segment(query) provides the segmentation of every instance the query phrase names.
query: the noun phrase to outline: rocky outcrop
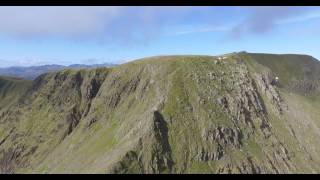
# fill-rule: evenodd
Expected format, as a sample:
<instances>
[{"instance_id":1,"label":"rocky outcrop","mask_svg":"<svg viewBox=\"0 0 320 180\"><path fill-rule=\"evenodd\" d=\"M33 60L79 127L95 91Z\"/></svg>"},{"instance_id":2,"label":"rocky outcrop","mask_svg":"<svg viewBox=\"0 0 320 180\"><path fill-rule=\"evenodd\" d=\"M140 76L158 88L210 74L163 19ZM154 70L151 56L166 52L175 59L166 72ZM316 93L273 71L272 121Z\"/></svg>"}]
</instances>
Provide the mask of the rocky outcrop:
<instances>
[{"instance_id":1,"label":"rocky outcrop","mask_svg":"<svg viewBox=\"0 0 320 180\"><path fill-rule=\"evenodd\" d=\"M219 127L215 128L203 129L202 137L205 143L208 145L207 148L204 147L200 150L198 156L197 154L197 159L200 161L213 161L221 159L222 157L225 153L227 147L238 148L242 147L241 146L242 135L240 133L236 128L234 129L227 127ZM213 149L207 149L211 146L212 147L213 145Z\"/></svg>"},{"instance_id":2,"label":"rocky outcrop","mask_svg":"<svg viewBox=\"0 0 320 180\"><path fill-rule=\"evenodd\" d=\"M276 84L271 83L275 80L275 76L274 76L269 72L265 73L256 73L255 75L256 81L258 86L261 90L272 103L274 106L275 111L279 113L280 114L282 114L284 109L283 102L283 101L277 89L277 88Z\"/></svg>"},{"instance_id":3,"label":"rocky outcrop","mask_svg":"<svg viewBox=\"0 0 320 180\"><path fill-rule=\"evenodd\" d=\"M246 159L239 163L241 165L237 165L231 164L229 163L218 168L217 173L222 174L229 174L233 173L242 174L256 174L267 173L263 168L257 165L251 157L247 157Z\"/></svg>"}]
</instances>

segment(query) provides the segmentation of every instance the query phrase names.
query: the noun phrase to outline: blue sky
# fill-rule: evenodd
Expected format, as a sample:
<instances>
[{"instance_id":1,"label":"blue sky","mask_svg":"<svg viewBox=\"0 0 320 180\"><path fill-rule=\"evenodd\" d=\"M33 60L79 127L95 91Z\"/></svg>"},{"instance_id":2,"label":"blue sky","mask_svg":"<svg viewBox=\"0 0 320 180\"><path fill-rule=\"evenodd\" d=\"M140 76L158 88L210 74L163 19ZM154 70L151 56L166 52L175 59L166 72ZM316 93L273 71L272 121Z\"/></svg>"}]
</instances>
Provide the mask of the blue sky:
<instances>
[{"instance_id":1,"label":"blue sky","mask_svg":"<svg viewBox=\"0 0 320 180\"><path fill-rule=\"evenodd\" d=\"M61 64L65 65L77 63L91 64L96 63L121 63L148 56L179 54L191 54L214 55L244 50L250 52L279 53L291 53L308 54L320 59L320 7L314 7L94 7L0 7L0 67L17 66L27 66L49 64Z\"/></svg>"}]
</instances>

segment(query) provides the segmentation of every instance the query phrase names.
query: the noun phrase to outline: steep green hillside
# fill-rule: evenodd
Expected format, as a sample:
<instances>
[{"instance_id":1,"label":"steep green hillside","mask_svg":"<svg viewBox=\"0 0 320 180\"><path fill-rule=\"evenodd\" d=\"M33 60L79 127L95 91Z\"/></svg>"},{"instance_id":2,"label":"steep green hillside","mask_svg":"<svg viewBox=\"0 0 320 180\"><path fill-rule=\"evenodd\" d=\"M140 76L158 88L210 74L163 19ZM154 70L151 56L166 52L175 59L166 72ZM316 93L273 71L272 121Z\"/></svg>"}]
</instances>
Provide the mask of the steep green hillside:
<instances>
[{"instance_id":1,"label":"steep green hillside","mask_svg":"<svg viewBox=\"0 0 320 180\"><path fill-rule=\"evenodd\" d=\"M2 108L9 107L9 105L15 102L19 99L21 95L23 95L26 90L28 89L32 82L15 78L5 77L0 77L0 112Z\"/></svg>"},{"instance_id":2,"label":"steep green hillside","mask_svg":"<svg viewBox=\"0 0 320 180\"><path fill-rule=\"evenodd\" d=\"M112 68L103 68L87 70L65 70L40 76L29 86L26 81L19 93L19 99L0 116L0 172L5 173L320 173L320 116L319 112L320 102L317 95L319 91L319 62L309 56L293 55L278 55L239 53L227 54L225 59L211 56L161 56L142 59ZM7 92L6 85L1 85L0 92ZM271 85L276 76L280 78L278 83ZM5 99L14 99L14 96L4 95Z\"/></svg>"},{"instance_id":3,"label":"steep green hillside","mask_svg":"<svg viewBox=\"0 0 320 180\"><path fill-rule=\"evenodd\" d=\"M319 61L312 57L307 55L297 55L289 54L285 55L263 54L245 54L241 55L246 59L252 60L270 69L274 75L279 77L281 81L281 85L289 89L298 93L306 95L315 92L319 92L320 76L320 65Z\"/></svg>"}]
</instances>

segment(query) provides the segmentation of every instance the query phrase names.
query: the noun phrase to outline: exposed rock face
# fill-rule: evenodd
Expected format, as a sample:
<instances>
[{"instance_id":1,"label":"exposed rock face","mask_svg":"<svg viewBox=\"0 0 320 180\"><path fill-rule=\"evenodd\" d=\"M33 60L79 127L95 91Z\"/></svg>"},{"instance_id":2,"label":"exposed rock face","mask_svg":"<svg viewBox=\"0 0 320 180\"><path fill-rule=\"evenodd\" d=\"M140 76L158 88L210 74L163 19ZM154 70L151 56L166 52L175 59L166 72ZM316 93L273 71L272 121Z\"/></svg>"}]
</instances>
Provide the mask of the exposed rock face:
<instances>
[{"instance_id":1,"label":"exposed rock face","mask_svg":"<svg viewBox=\"0 0 320 180\"><path fill-rule=\"evenodd\" d=\"M210 145L214 145L215 149L216 150L208 149L202 149L199 153L197 158L201 161L212 161L222 159L220 158L224 155L226 147L230 146L234 148L240 148L241 144L241 134L235 128L235 130L231 128L218 127L214 129L208 129L210 130L204 129L203 136L203 138L206 143Z\"/></svg>"},{"instance_id":2,"label":"exposed rock face","mask_svg":"<svg viewBox=\"0 0 320 180\"><path fill-rule=\"evenodd\" d=\"M318 142L320 135L318 127L319 118L317 108L320 104L318 99L310 101L305 97L300 97L303 93L314 94L318 91L317 79L312 78L308 81L288 79L272 65L266 63L253 54L242 53L230 55L220 61L216 57L202 56L178 56L155 58L133 62L113 68L104 68L89 70L65 70L60 72L46 74L39 77L30 85L26 85L24 91L20 91L20 96L7 107L0 101L0 173L24 173L28 172L51 173L291 173L298 172L313 173L320 172ZM13 86L6 85L5 94L6 99L16 96ZM309 77L318 77L313 74L314 69L303 66L301 73ZM297 113L292 111L299 108L299 102L307 105ZM281 77L277 84L272 83L276 76ZM5 90L0 85L0 93ZM21 81L15 85L21 85Z\"/></svg>"},{"instance_id":3,"label":"exposed rock face","mask_svg":"<svg viewBox=\"0 0 320 180\"><path fill-rule=\"evenodd\" d=\"M275 77L269 72L261 74L256 74L257 83L259 87L262 91L267 97L274 105L275 106L275 110L280 114L282 114L283 108L284 107L281 107L283 103L276 86L276 85L271 83L275 80Z\"/></svg>"},{"instance_id":4,"label":"exposed rock face","mask_svg":"<svg viewBox=\"0 0 320 180\"><path fill-rule=\"evenodd\" d=\"M217 172L217 173L224 174L238 173L239 174L253 174L268 173L264 171L265 170L260 168L262 167L257 166L255 162L253 161L251 157L246 157L248 158L241 162L241 165L235 166L231 164L228 164L219 168Z\"/></svg>"}]
</instances>

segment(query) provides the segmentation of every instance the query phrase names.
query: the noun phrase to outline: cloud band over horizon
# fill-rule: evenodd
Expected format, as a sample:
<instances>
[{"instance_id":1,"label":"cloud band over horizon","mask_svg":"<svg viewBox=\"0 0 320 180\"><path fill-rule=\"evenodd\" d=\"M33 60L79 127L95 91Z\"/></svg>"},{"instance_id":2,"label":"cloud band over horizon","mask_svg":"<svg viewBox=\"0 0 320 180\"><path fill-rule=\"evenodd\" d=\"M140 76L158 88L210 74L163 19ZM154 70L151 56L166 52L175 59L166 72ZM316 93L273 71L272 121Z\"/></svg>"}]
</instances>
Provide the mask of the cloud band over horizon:
<instances>
[{"instance_id":1,"label":"cloud band over horizon","mask_svg":"<svg viewBox=\"0 0 320 180\"><path fill-rule=\"evenodd\" d=\"M257 39L254 41L269 41L265 36L276 36L283 31L288 31L305 33L306 39L320 34L314 27L320 27L320 8L316 7L96 7L92 6L88 7L77 6L73 7L35 7L0 7L0 48L9 48L5 43L18 47L11 51L17 51L27 44L33 44L31 48L35 53L25 53L24 62L28 62L27 58L42 58L43 52L37 52L36 45L42 43L56 48L67 49L80 52L79 59L82 47L76 50L80 43L87 47L102 50L99 46L110 47L118 51L127 50L129 58L144 56L136 52L131 56L129 52L141 49L156 49L156 44L166 40L172 45L187 44L181 41L187 41L186 37L194 42L204 39L205 34L215 44L224 45L228 51L231 43L236 43L247 48L245 39ZM95 59L124 58L124 56L114 55L107 57L101 51L98 57L88 57L92 54L88 51L83 59ZM3 50L4 55L0 54L0 59L9 60L13 53L9 54ZM162 50L157 53L173 53L173 47L167 47L167 51ZM45 58L57 59L52 51L52 58L49 51ZM2 61L1 66L11 63ZM287 32L287 38L294 37ZM197 48L203 45L198 41ZM110 54L115 53L109 48ZM187 53L187 49L180 48ZM37 63L43 62L46 60L41 60ZM292 47L293 52L297 50ZM208 43L203 40L203 44ZM199 53L204 52L199 49ZM61 49L59 53L63 54Z\"/></svg>"}]
</instances>

